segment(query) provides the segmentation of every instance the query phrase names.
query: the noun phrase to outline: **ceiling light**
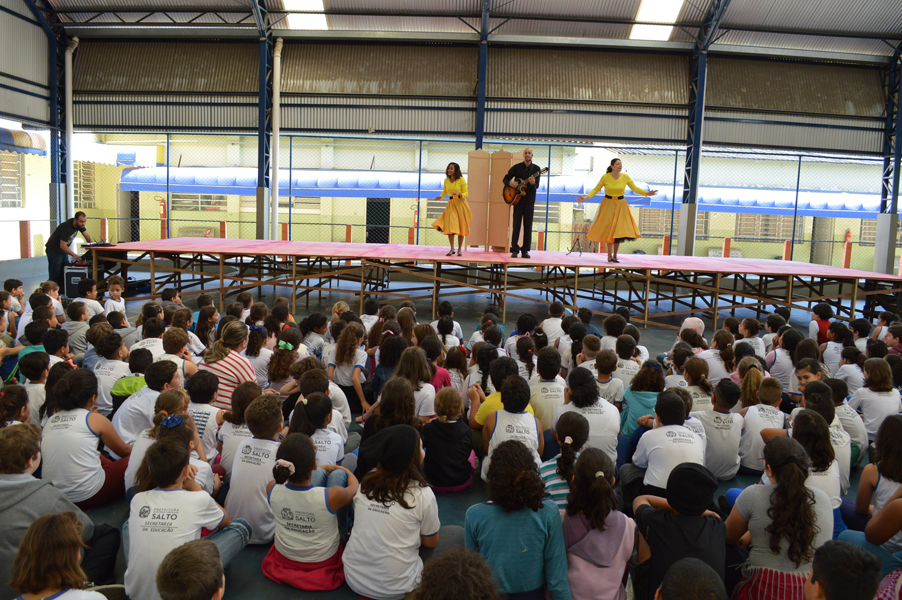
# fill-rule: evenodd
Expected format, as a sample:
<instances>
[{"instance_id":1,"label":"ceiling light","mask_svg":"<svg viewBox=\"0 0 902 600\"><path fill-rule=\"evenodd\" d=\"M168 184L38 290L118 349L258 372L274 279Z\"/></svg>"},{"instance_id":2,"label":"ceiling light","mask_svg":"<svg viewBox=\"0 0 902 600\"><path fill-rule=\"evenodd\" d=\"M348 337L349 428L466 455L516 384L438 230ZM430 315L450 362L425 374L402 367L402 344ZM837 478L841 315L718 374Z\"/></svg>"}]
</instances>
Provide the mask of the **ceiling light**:
<instances>
[{"instance_id":1,"label":"ceiling light","mask_svg":"<svg viewBox=\"0 0 902 600\"><path fill-rule=\"evenodd\" d=\"M642 0L635 20L642 22L675 23L683 5L683 0ZM674 28L669 25L643 25L633 25L629 39L664 41L669 39Z\"/></svg>"},{"instance_id":2,"label":"ceiling light","mask_svg":"<svg viewBox=\"0 0 902 600\"><path fill-rule=\"evenodd\" d=\"M297 30L327 30L328 26L326 15L313 13L292 13L287 16L287 21L290 29ZM283 0L283 7L287 10L310 11L324 11L324 5L323 0Z\"/></svg>"}]
</instances>

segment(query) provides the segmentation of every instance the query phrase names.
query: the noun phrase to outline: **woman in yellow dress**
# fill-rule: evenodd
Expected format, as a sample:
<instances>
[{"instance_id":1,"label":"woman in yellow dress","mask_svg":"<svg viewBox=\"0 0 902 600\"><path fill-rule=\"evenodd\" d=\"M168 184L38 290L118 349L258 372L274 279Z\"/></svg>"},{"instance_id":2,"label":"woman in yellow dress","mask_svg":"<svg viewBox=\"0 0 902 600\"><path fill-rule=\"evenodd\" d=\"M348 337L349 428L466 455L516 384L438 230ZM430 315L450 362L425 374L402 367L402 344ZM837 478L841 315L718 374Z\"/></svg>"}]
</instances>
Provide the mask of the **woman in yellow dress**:
<instances>
[{"instance_id":1,"label":"woman in yellow dress","mask_svg":"<svg viewBox=\"0 0 902 600\"><path fill-rule=\"evenodd\" d=\"M622 172L622 162L618 157L611 161L606 173L590 193L577 199L581 202L593 197L604 187L605 193L596 218L587 235L588 239L607 246L608 262L619 263L617 255L621 243L641 237L639 230L631 214L628 204L624 198L624 191L627 186L641 196L654 196L658 190L646 191L636 186L630 176Z\"/></svg>"},{"instance_id":2,"label":"woman in yellow dress","mask_svg":"<svg viewBox=\"0 0 902 600\"><path fill-rule=\"evenodd\" d=\"M464 237L470 234L470 226L472 219L472 212L467 201L468 195L468 186L462 175L459 164L452 162L447 167L442 194L434 200L439 200L444 197L449 196L449 201L442 215L431 225L436 229L449 237L450 251L446 256L451 256L455 254L454 243L454 235L458 236L457 256L462 256L462 246Z\"/></svg>"}]
</instances>

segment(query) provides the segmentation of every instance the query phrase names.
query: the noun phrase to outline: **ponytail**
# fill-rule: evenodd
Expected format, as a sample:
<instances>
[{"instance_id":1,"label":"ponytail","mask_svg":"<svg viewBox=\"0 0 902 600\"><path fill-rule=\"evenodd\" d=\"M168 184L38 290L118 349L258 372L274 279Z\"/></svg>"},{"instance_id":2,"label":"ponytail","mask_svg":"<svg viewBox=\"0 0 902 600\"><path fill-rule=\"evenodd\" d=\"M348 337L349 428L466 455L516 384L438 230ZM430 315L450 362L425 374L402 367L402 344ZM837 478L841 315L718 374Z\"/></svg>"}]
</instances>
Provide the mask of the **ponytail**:
<instances>
[{"instance_id":1,"label":"ponytail","mask_svg":"<svg viewBox=\"0 0 902 600\"><path fill-rule=\"evenodd\" d=\"M276 456L276 463L273 468L273 475L277 484L283 484L289 481L293 483L299 483L309 478L316 459L316 449L309 436L297 433L293 433L288 435L278 448Z\"/></svg>"},{"instance_id":2,"label":"ponytail","mask_svg":"<svg viewBox=\"0 0 902 600\"><path fill-rule=\"evenodd\" d=\"M841 359L847 360L850 364L854 364L863 370L864 364L866 358L865 354L861 353L855 345L844 347L841 353Z\"/></svg>"},{"instance_id":3,"label":"ponytail","mask_svg":"<svg viewBox=\"0 0 902 600\"><path fill-rule=\"evenodd\" d=\"M14 420L17 415L19 415L24 407L28 406L28 394L24 387L19 385L9 385L0 389L0 429L7 427L7 421Z\"/></svg>"},{"instance_id":4,"label":"ponytail","mask_svg":"<svg viewBox=\"0 0 902 600\"><path fill-rule=\"evenodd\" d=\"M328 320L324 314L320 313L313 313L304 319L297 325L304 338L328 323Z\"/></svg>"},{"instance_id":5,"label":"ponytail","mask_svg":"<svg viewBox=\"0 0 902 600\"><path fill-rule=\"evenodd\" d=\"M47 395L45 403L46 413L48 417L58 412L86 408L98 392L98 383L96 375L92 371L82 368L78 368L67 373L53 388Z\"/></svg>"},{"instance_id":6,"label":"ponytail","mask_svg":"<svg viewBox=\"0 0 902 600\"><path fill-rule=\"evenodd\" d=\"M262 332L255 324L256 322L252 316L248 316L244 323L248 326L248 344L245 351L246 356L254 358L259 356L261 348L262 348L266 341L265 328Z\"/></svg>"},{"instance_id":7,"label":"ponytail","mask_svg":"<svg viewBox=\"0 0 902 600\"><path fill-rule=\"evenodd\" d=\"M759 403L757 393L764 378L759 361L756 357L746 357L740 362L739 369L739 374L741 378L741 383L740 387L741 391L740 399L743 409Z\"/></svg>"},{"instance_id":8,"label":"ponytail","mask_svg":"<svg viewBox=\"0 0 902 600\"><path fill-rule=\"evenodd\" d=\"M497 352L497 347L491 343L485 342L479 350L476 356L478 368L482 375L481 386L484 391L487 389L490 373L490 364L498 357Z\"/></svg>"},{"instance_id":9,"label":"ponytail","mask_svg":"<svg viewBox=\"0 0 902 600\"><path fill-rule=\"evenodd\" d=\"M556 462L557 466L556 472L569 486L573 480L574 474L573 468L576 461L576 453L587 443L589 432L589 424L586 418L578 412L569 411L561 415L556 426L556 430L561 448L561 453Z\"/></svg>"},{"instance_id":10,"label":"ponytail","mask_svg":"<svg viewBox=\"0 0 902 600\"><path fill-rule=\"evenodd\" d=\"M311 436L319 429L325 427L327 421L332 411L331 400L323 393L316 392L302 399L297 405L294 411L289 427L289 433L300 433Z\"/></svg>"},{"instance_id":11,"label":"ponytail","mask_svg":"<svg viewBox=\"0 0 902 600\"><path fill-rule=\"evenodd\" d=\"M833 336L833 341L837 343L841 343L844 348L853 347L855 346L854 334L843 322L835 321L830 323L828 330Z\"/></svg>"},{"instance_id":12,"label":"ponytail","mask_svg":"<svg viewBox=\"0 0 902 600\"><path fill-rule=\"evenodd\" d=\"M813 542L820 529L817 525L817 518L814 508L815 498L813 493L805 484L809 471L809 460L803 447L796 441L790 438L777 437L767 443L764 450L765 462L773 471L777 484L771 495L771 505L767 512L772 521L766 530L770 535L769 548L776 554L780 554L784 539L788 544L787 555L798 567L812 560L814 552Z\"/></svg>"},{"instance_id":13,"label":"ponytail","mask_svg":"<svg viewBox=\"0 0 902 600\"><path fill-rule=\"evenodd\" d=\"M166 390L159 394L154 407L155 414L152 421L153 425L150 432L150 437L156 439L159 437L159 433L162 421L170 415L175 415L184 413L187 408L188 400L187 393L182 390Z\"/></svg>"},{"instance_id":14,"label":"ponytail","mask_svg":"<svg viewBox=\"0 0 902 600\"><path fill-rule=\"evenodd\" d=\"M40 407L39 416L42 422L45 417L48 417L59 410L56 406L56 401L54 397L54 392L56 384L67 374L75 369L69 362L58 362L51 367L45 385L46 396L44 404Z\"/></svg>"},{"instance_id":15,"label":"ponytail","mask_svg":"<svg viewBox=\"0 0 902 600\"><path fill-rule=\"evenodd\" d=\"M614 465L608 456L598 448L588 448L581 452L576 463L566 510L568 516L573 517L579 514L584 514L594 529L604 532L606 526L606 518L617 506L617 500L614 488Z\"/></svg>"},{"instance_id":16,"label":"ponytail","mask_svg":"<svg viewBox=\"0 0 902 600\"><path fill-rule=\"evenodd\" d=\"M716 332L713 339L713 343L720 352L720 357L724 363L727 372L732 372L735 368L735 356L733 346L735 338L729 331L721 329Z\"/></svg>"},{"instance_id":17,"label":"ponytail","mask_svg":"<svg viewBox=\"0 0 902 600\"><path fill-rule=\"evenodd\" d=\"M528 376L528 378L531 378L535 369L535 343L528 334L519 338L516 343L516 349L519 359L526 364Z\"/></svg>"}]
</instances>

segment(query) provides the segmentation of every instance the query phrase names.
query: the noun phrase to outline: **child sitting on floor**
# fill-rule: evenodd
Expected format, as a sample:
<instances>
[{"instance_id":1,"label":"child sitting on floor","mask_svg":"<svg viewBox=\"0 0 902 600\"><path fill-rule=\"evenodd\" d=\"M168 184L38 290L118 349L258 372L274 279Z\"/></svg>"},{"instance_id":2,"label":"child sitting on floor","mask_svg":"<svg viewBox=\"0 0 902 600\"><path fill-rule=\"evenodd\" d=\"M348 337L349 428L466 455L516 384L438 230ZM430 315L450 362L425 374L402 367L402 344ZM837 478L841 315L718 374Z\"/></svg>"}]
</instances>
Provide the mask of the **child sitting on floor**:
<instances>
[{"instance_id":1,"label":"child sitting on floor","mask_svg":"<svg viewBox=\"0 0 902 600\"><path fill-rule=\"evenodd\" d=\"M472 439L468 423L464 418L464 408L462 395L452 387L440 389L435 398L435 410L438 418L424 425L422 429L423 446L426 453L423 465L426 478L435 492L441 493L462 491L471 485L476 463L475 453L472 449Z\"/></svg>"},{"instance_id":2,"label":"child sitting on floor","mask_svg":"<svg viewBox=\"0 0 902 600\"><path fill-rule=\"evenodd\" d=\"M590 425L584 416L576 412L565 412L556 424L556 432L560 446L560 452L554 457L542 463L540 467L540 475L545 485L546 497L551 499L561 508L566 508L570 491L570 485L574 476L574 467L579 451L585 446L590 434Z\"/></svg>"}]
</instances>

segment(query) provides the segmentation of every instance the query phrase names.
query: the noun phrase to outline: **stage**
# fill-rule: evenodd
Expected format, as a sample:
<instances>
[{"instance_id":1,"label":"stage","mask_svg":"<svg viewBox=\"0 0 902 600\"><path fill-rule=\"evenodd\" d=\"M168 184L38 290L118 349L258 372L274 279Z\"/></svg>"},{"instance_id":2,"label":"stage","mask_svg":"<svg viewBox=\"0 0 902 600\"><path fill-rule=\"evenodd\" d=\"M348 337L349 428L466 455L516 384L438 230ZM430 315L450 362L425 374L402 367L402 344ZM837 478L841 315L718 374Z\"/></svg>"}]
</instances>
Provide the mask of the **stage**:
<instances>
[{"instance_id":1,"label":"stage","mask_svg":"<svg viewBox=\"0 0 902 600\"><path fill-rule=\"evenodd\" d=\"M533 251L529 260L479 248L465 250L462 257L446 256L448 247L354 243L178 238L92 248L94 277L101 285L105 275L139 269L150 273L150 294L128 300L156 299L165 287L177 287L184 296L203 293L218 294L221 311L228 297L241 291L269 285L291 289L292 312L297 312L297 300L314 292L334 291L336 281L354 281L354 290L342 288L341 293L357 293L361 313L364 296L374 295L386 301L430 302L434 314L438 301L476 292L489 294L507 319L505 304L507 298L537 299L523 294L529 289L542 293L539 302L562 301L568 308L587 307L603 317L619 306L627 306L636 316L634 322L673 328L673 317L693 315L710 317L716 326L719 313L745 307L763 315L780 306L809 310L813 303L830 302L840 320L856 318L856 302L867 299L870 312L896 307L895 293L902 292L902 277L795 261L621 254L619 264L608 263L605 254ZM662 303L671 309L659 310Z\"/></svg>"}]
</instances>

